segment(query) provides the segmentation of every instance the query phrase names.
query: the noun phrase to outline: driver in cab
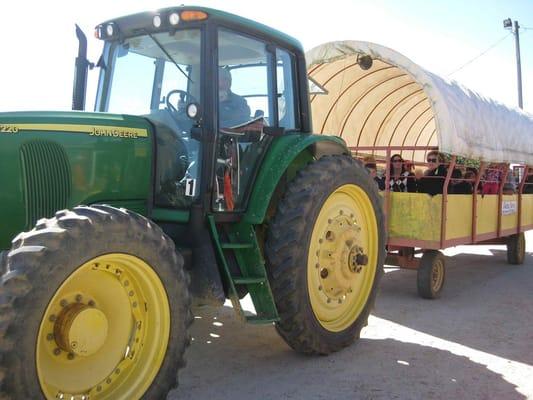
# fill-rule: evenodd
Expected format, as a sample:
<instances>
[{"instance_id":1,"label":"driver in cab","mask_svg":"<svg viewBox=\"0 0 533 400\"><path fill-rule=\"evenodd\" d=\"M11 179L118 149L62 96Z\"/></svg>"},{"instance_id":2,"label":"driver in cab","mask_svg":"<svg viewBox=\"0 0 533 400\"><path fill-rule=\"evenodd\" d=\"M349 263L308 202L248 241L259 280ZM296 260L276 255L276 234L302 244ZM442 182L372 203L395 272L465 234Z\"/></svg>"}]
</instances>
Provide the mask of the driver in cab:
<instances>
[{"instance_id":1,"label":"driver in cab","mask_svg":"<svg viewBox=\"0 0 533 400\"><path fill-rule=\"evenodd\" d=\"M218 71L219 79L219 120L221 128L230 128L240 124L242 124L250 120L250 109L245 99L231 91L232 77L229 69L220 67Z\"/></svg>"}]
</instances>

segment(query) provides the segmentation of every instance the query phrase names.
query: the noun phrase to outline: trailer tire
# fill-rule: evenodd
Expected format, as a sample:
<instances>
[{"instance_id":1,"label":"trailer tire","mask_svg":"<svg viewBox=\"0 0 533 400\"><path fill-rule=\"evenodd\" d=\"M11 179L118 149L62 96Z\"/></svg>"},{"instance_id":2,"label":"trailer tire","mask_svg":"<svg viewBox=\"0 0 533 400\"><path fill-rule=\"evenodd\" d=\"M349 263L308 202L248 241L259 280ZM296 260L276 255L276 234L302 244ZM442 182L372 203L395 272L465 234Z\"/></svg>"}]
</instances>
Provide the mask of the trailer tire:
<instances>
[{"instance_id":1,"label":"trailer tire","mask_svg":"<svg viewBox=\"0 0 533 400\"><path fill-rule=\"evenodd\" d=\"M426 299L435 299L440 297L445 281L445 261L444 256L439 250L428 250L423 253L417 275L417 287L419 296Z\"/></svg>"},{"instance_id":2,"label":"trailer tire","mask_svg":"<svg viewBox=\"0 0 533 400\"><path fill-rule=\"evenodd\" d=\"M360 335L361 330L366 324L377 294L379 281L383 273L386 240L383 222L382 204L375 183L359 162L348 156L325 156L303 168L288 185L269 227L265 248L267 270L280 319L276 324L276 328L281 337L296 351L307 354L328 354L339 350L353 343Z\"/></svg>"},{"instance_id":3,"label":"trailer tire","mask_svg":"<svg viewBox=\"0 0 533 400\"><path fill-rule=\"evenodd\" d=\"M81 398L86 396L105 399L162 398L177 384L177 370L184 365L184 352L190 341L188 328L192 321L187 275L183 267L183 258L177 253L173 242L157 226L138 214L104 205L82 206L57 212L53 218L39 220L35 228L16 237L7 256L8 272L3 275L0 282L0 398L24 399Z\"/></svg>"},{"instance_id":4,"label":"trailer tire","mask_svg":"<svg viewBox=\"0 0 533 400\"><path fill-rule=\"evenodd\" d=\"M507 238L507 263L517 265L524 263L525 255L525 249L526 247L525 236L523 232L522 233L511 235Z\"/></svg>"}]
</instances>

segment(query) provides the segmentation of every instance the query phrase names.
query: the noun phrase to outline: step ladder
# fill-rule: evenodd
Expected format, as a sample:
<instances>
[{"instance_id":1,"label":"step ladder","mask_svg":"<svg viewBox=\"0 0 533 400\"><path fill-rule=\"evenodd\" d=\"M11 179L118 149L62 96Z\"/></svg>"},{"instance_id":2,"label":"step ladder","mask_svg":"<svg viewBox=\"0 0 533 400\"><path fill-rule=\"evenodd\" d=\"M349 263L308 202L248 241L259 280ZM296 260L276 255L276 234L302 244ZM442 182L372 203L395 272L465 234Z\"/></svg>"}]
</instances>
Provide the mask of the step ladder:
<instances>
[{"instance_id":1,"label":"step ladder","mask_svg":"<svg viewBox=\"0 0 533 400\"><path fill-rule=\"evenodd\" d=\"M234 308L242 319L249 323L260 324L270 324L279 320L279 318L266 272L265 265L253 225L242 222L227 224L227 238L222 241L213 215L208 215L209 224L219 259L222 265L222 272L226 281L230 299ZM237 287L245 286L250 295L256 311L256 315L245 315L240 302ZM232 251L240 271L240 276L233 275L229 267L228 260L226 255L228 251Z\"/></svg>"}]
</instances>

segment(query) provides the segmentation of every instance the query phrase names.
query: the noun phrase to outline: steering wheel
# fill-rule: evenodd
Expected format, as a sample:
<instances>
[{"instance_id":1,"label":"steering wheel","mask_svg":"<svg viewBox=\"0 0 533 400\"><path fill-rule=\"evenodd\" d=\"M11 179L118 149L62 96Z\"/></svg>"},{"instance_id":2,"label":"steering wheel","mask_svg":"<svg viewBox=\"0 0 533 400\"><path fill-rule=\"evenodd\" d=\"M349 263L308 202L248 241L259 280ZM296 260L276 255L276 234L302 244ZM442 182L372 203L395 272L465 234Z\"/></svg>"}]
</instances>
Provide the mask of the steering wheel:
<instances>
[{"instance_id":1,"label":"steering wheel","mask_svg":"<svg viewBox=\"0 0 533 400\"><path fill-rule=\"evenodd\" d=\"M180 105L188 104L193 102L197 102L196 98L188 92L184 90L179 89L175 89L168 92L165 100L167 108L174 113L179 114L185 112L185 108ZM179 102L177 103L178 107L176 107L171 103L170 99L174 94L179 94L180 96Z\"/></svg>"}]
</instances>

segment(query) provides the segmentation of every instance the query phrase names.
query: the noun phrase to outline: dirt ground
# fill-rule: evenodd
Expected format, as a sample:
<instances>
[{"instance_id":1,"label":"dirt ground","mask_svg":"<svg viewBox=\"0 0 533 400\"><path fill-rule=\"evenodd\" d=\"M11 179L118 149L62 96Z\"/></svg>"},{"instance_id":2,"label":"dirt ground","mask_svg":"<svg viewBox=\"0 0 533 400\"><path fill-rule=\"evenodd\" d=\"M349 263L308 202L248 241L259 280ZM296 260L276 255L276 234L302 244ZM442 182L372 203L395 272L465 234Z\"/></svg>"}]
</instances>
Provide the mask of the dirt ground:
<instances>
[{"instance_id":1,"label":"dirt ground","mask_svg":"<svg viewBox=\"0 0 533 400\"><path fill-rule=\"evenodd\" d=\"M533 231L526 234L527 254L524 266L506 265L505 246L461 246L446 250L447 276L442 298L435 300L422 300L416 293L416 272L387 267L375 309L359 341L354 345L338 353L325 357L306 357L293 352L276 333L273 327L246 325L238 321L229 305L219 309L202 308L195 310L196 320L192 328L193 342L187 353L188 365L180 374L180 387L168 397L172 400L199 399L425 399L533 399Z\"/></svg>"}]
</instances>

